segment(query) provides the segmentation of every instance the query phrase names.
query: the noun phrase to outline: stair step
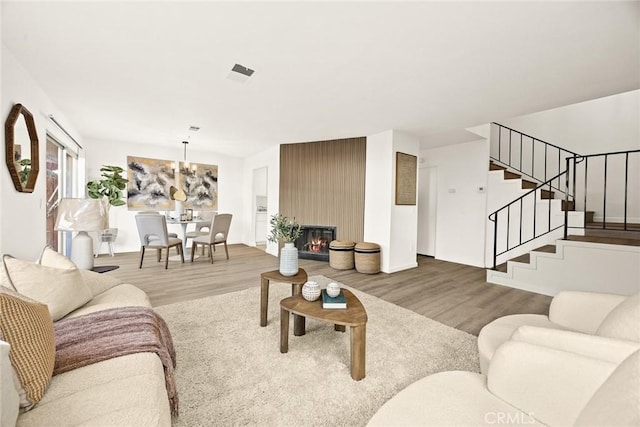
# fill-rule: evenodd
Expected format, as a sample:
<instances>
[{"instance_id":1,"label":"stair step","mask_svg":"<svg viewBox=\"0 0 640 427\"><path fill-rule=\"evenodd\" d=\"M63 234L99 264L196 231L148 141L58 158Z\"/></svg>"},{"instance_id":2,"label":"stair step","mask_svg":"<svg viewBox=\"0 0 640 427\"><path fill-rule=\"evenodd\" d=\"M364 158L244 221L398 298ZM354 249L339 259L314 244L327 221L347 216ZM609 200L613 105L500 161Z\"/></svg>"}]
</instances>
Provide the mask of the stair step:
<instances>
[{"instance_id":1,"label":"stair step","mask_svg":"<svg viewBox=\"0 0 640 427\"><path fill-rule=\"evenodd\" d=\"M631 246L640 246L640 224L633 224L636 231L613 230L593 229L585 229L585 235L569 235L566 240L605 244L609 244ZM505 262L496 266L496 270L505 273L507 272L507 264L509 261L529 264L530 260L530 253L527 253L513 258ZM556 245L545 245L530 251L535 252L556 253Z\"/></svg>"},{"instance_id":2,"label":"stair step","mask_svg":"<svg viewBox=\"0 0 640 427\"><path fill-rule=\"evenodd\" d=\"M571 235L567 236L567 240L574 241L589 242L593 243L610 244L629 246L640 246L640 233L634 232L630 232L631 234L623 235L621 233L617 236L611 234L613 233L604 233L601 235L594 234L580 235Z\"/></svg>"},{"instance_id":3,"label":"stair step","mask_svg":"<svg viewBox=\"0 0 640 427\"><path fill-rule=\"evenodd\" d=\"M586 223L585 228L592 229L610 230L619 231L625 231L625 224L616 222L606 222L603 227L603 222L593 222L593 216L591 216L590 220L588 219L584 222ZM633 231L635 232L640 231L640 224L634 223L626 223L626 230Z\"/></svg>"},{"instance_id":4,"label":"stair step","mask_svg":"<svg viewBox=\"0 0 640 427\"><path fill-rule=\"evenodd\" d=\"M556 245L554 245L548 244L550 245L545 245L535 249L532 251L539 252L552 253L556 253L556 249L557 249Z\"/></svg>"},{"instance_id":5,"label":"stair step","mask_svg":"<svg viewBox=\"0 0 640 427\"><path fill-rule=\"evenodd\" d=\"M522 176L518 174L507 170L504 170L504 179L520 179L521 177Z\"/></svg>"},{"instance_id":6,"label":"stair step","mask_svg":"<svg viewBox=\"0 0 640 427\"><path fill-rule=\"evenodd\" d=\"M523 189L532 189L536 188L539 184L535 182L524 179L523 180L521 175L517 173L509 171L506 167L496 164L490 161L489 166L489 170L502 170L504 175L504 180L522 179L521 187ZM554 199L554 192L547 190L542 190L542 199Z\"/></svg>"},{"instance_id":7,"label":"stair step","mask_svg":"<svg viewBox=\"0 0 640 427\"><path fill-rule=\"evenodd\" d=\"M511 261L512 262L517 262L526 264L530 263L530 253L526 253L517 257L515 257L502 264L498 265L496 268L496 270L506 273L507 271L507 262ZM535 252L554 253L556 252L556 245L545 245L538 248L532 250L531 252Z\"/></svg>"},{"instance_id":8,"label":"stair step","mask_svg":"<svg viewBox=\"0 0 640 427\"><path fill-rule=\"evenodd\" d=\"M575 202L573 201L567 201L563 199L561 202L561 210L564 211L568 210L571 211L575 211ZM566 208L568 205L568 209Z\"/></svg>"},{"instance_id":9,"label":"stair step","mask_svg":"<svg viewBox=\"0 0 640 427\"><path fill-rule=\"evenodd\" d=\"M585 214L585 223L593 223L594 219L595 211L586 211Z\"/></svg>"},{"instance_id":10,"label":"stair step","mask_svg":"<svg viewBox=\"0 0 640 427\"><path fill-rule=\"evenodd\" d=\"M493 161L490 161L489 164L489 170L505 170L506 168L506 167L493 163Z\"/></svg>"}]
</instances>

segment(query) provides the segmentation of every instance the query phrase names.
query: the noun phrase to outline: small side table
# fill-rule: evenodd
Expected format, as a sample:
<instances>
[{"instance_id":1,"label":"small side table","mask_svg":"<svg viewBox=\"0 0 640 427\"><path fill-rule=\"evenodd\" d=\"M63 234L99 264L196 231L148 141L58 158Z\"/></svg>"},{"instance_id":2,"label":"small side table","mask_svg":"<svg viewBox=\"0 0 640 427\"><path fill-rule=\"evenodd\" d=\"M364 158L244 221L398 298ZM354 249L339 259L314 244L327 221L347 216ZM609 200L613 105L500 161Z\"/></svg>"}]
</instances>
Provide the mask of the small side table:
<instances>
[{"instance_id":1,"label":"small side table","mask_svg":"<svg viewBox=\"0 0 640 427\"><path fill-rule=\"evenodd\" d=\"M287 283L291 283L292 289L292 295L301 294L302 288L308 277L306 272L304 269L300 268L297 274L293 276L284 276L277 270L261 273L261 288L260 311L260 326L264 328L267 324L268 297L270 280ZM300 336L305 334L305 317L295 315L294 318L294 336Z\"/></svg>"},{"instance_id":2,"label":"small side table","mask_svg":"<svg viewBox=\"0 0 640 427\"><path fill-rule=\"evenodd\" d=\"M317 320L334 324L334 330L345 332L346 326L350 326L350 369L352 379L358 381L365 377L366 325L368 318L366 311L359 299L348 290L343 289L347 304L347 309L323 309L322 300L310 301L305 300L301 295L297 295L283 299L280 303L281 311L280 353L288 353L289 313L300 316L312 318Z\"/></svg>"}]
</instances>

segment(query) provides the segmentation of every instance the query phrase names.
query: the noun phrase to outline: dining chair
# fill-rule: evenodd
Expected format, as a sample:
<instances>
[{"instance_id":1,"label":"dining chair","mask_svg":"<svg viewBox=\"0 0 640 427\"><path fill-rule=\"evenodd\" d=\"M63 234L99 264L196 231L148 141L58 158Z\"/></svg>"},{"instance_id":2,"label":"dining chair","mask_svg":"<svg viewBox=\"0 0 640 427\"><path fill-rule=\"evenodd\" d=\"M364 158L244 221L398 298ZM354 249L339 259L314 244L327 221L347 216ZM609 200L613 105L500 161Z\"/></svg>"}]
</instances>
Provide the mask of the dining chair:
<instances>
[{"instance_id":1,"label":"dining chair","mask_svg":"<svg viewBox=\"0 0 640 427\"><path fill-rule=\"evenodd\" d=\"M217 212L213 211L202 211L199 213L200 219L195 225L195 230L186 233L186 238L192 238L204 236L208 235L211 227L212 221Z\"/></svg>"},{"instance_id":2,"label":"dining chair","mask_svg":"<svg viewBox=\"0 0 640 427\"><path fill-rule=\"evenodd\" d=\"M141 252L139 268L141 269L146 248L153 249L157 249L157 261L160 262L162 254L162 249L166 249L165 269L168 269L169 253L169 249L174 246L178 250L182 263L184 263L184 252L182 240L176 237L169 237L167 230L166 218L162 215L156 214L139 214L135 217L141 244Z\"/></svg>"},{"instance_id":3,"label":"dining chair","mask_svg":"<svg viewBox=\"0 0 640 427\"><path fill-rule=\"evenodd\" d=\"M200 219L195 225L195 230L186 233L186 239L204 236L208 235L211 227L213 218L217 215L217 211L200 211L199 214ZM202 245L201 253L204 257L206 245Z\"/></svg>"},{"instance_id":4,"label":"dining chair","mask_svg":"<svg viewBox=\"0 0 640 427\"><path fill-rule=\"evenodd\" d=\"M147 210L143 210L145 211L140 211L139 210L138 215L158 215L160 214L159 211ZM168 235L170 237L178 237L178 234L173 232L169 232Z\"/></svg>"},{"instance_id":5,"label":"dining chair","mask_svg":"<svg viewBox=\"0 0 640 427\"><path fill-rule=\"evenodd\" d=\"M232 218L232 214L218 214L212 219L208 235L195 237L192 241L191 256L191 262L193 262L195 253L199 244L209 248L209 256L212 264L213 262L213 253L215 250L215 245L220 244L224 244L226 256L227 259L229 259L227 240L229 230Z\"/></svg>"}]
</instances>

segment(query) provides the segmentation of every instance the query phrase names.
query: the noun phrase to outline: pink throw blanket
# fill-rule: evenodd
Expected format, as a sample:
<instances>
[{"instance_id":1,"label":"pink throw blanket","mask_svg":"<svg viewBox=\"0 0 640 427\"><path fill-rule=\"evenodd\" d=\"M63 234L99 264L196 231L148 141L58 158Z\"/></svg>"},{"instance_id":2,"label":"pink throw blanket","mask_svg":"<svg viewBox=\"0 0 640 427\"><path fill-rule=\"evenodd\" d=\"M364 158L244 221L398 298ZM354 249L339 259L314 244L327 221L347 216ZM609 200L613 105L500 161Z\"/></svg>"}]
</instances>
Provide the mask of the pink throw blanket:
<instances>
[{"instance_id":1,"label":"pink throw blanket","mask_svg":"<svg viewBox=\"0 0 640 427\"><path fill-rule=\"evenodd\" d=\"M124 307L100 311L55 322L56 357L54 371L54 375L116 357L141 352L152 352L160 356L164 369L166 386L172 415L178 415L178 399L173 372L176 365L176 356L170 332L164 320L151 309L143 307Z\"/></svg>"}]
</instances>

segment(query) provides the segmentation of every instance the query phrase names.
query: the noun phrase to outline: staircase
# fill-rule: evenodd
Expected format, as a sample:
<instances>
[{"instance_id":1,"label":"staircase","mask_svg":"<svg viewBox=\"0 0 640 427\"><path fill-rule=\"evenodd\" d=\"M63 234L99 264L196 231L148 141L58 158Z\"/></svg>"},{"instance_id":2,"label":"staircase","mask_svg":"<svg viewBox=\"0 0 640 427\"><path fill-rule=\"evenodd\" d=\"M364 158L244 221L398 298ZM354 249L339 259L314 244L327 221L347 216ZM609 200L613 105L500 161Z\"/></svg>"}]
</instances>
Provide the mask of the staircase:
<instances>
[{"instance_id":1,"label":"staircase","mask_svg":"<svg viewBox=\"0 0 640 427\"><path fill-rule=\"evenodd\" d=\"M560 290L584 290L630 294L640 291L640 200L640 196L634 197L640 187L640 150L589 156L582 156L498 124L492 124L491 155L489 166L488 204L491 211L496 206L507 203L489 216L490 224L489 231L493 231L492 247L486 251L493 256L487 262L494 267L488 271L486 281L553 296ZM593 170L603 173L604 188L598 193L601 184L594 185ZM624 182L624 191L611 190L617 181ZM604 158L604 168L596 166L598 156ZM623 181L618 176L620 171L625 172ZM544 155L536 157L536 150ZM598 206L599 196L603 202Z\"/></svg>"}]
</instances>

